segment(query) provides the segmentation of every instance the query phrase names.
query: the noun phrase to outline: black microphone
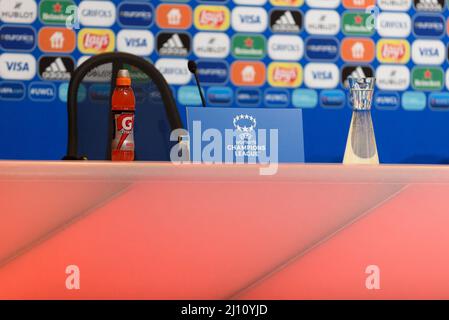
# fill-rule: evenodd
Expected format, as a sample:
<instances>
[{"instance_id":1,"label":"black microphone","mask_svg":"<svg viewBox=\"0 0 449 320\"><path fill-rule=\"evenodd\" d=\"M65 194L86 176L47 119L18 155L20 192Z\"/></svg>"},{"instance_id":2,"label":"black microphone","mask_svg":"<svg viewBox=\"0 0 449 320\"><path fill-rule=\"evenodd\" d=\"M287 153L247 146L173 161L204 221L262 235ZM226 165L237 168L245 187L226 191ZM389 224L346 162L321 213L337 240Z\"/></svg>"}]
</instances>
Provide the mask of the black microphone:
<instances>
[{"instance_id":1,"label":"black microphone","mask_svg":"<svg viewBox=\"0 0 449 320\"><path fill-rule=\"evenodd\" d=\"M206 104L205 99L203 93L201 89L199 78L197 72L197 65L194 60L189 60L188 63L188 68L190 72L194 75L199 92L201 99L203 107L206 107Z\"/></svg>"}]
</instances>

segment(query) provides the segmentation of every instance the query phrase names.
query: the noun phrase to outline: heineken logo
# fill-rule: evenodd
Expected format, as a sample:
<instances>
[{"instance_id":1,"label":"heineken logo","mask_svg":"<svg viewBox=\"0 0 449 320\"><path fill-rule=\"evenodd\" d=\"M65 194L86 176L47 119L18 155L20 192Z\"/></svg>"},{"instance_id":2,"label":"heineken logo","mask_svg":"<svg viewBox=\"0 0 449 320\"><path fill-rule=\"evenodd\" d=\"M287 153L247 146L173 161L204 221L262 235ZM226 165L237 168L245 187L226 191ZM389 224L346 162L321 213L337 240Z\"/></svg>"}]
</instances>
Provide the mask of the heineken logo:
<instances>
[{"instance_id":1,"label":"heineken logo","mask_svg":"<svg viewBox=\"0 0 449 320\"><path fill-rule=\"evenodd\" d=\"M232 51L233 55L237 58L252 59L259 59L263 58L266 54L266 41L264 37L260 35L236 35L232 41Z\"/></svg>"},{"instance_id":2,"label":"heineken logo","mask_svg":"<svg viewBox=\"0 0 449 320\"><path fill-rule=\"evenodd\" d=\"M370 13L358 12L346 12L343 16L343 32L348 35L364 35L366 36L374 34L375 27L374 18Z\"/></svg>"},{"instance_id":3,"label":"heineken logo","mask_svg":"<svg viewBox=\"0 0 449 320\"><path fill-rule=\"evenodd\" d=\"M415 90L421 90L425 91L432 90L441 90L444 85L444 73L442 69L438 67L416 67L412 72L412 85Z\"/></svg>"},{"instance_id":4,"label":"heineken logo","mask_svg":"<svg viewBox=\"0 0 449 320\"><path fill-rule=\"evenodd\" d=\"M40 18L43 23L50 24L65 24L68 18L70 18L73 12L69 7L75 5L74 1L68 0L43 0L39 6Z\"/></svg>"}]
</instances>

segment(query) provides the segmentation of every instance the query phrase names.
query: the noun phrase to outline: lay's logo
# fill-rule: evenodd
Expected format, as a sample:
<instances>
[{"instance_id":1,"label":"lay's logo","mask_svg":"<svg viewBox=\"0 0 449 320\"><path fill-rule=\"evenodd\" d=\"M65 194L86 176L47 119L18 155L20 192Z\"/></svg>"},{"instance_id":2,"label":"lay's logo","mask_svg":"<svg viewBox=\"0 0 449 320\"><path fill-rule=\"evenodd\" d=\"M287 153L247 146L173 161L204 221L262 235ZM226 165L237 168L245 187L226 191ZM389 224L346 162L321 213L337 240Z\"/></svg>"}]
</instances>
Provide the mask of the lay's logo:
<instances>
[{"instance_id":1,"label":"lay's logo","mask_svg":"<svg viewBox=\"0 0 449 320\"><path fill-rule=\"evenodd\" d=\"M78 47L81 52L85 54L97 54L114 51L115 46L115 39L114 34L111 30L103 29L82 29L78 35Z\"/></svg>"},{"instance_id":2,"label":"lay's logo","mask_svg":"<svg viewBox=\"0 0 449 320\"><path fill-rule=\"evenodd\" d=\"M201 30L205 30L224 31L228 29L230 25L230 11L226 7L222 6L213 6L201 5L196 8L194 13L195 25L197 29Z\"/></svg>"},{"instance_id":3,"label":"lay's logo","mask_svg":"<svg viewBox=\"0 0 449 320\"><path fill-rule=\"evenodd\" d=\"M296 63L282 63L274 62L269 65L268 72L268 81L271 86L275 87L294 88L299 87L302 83L302 74L303 74L301 65Z\"/></svg>"},{"instance_id":4,"label":"lay's logo","mask_svg":"<svg viewBox=\"0 0 449 320\"><path fill-rule=\"evenodd\" d=\"M380 39L377 45L377 59L382 63L406 64L410 59L410 44L405 40Z\"/></svg>"}]
</instances>

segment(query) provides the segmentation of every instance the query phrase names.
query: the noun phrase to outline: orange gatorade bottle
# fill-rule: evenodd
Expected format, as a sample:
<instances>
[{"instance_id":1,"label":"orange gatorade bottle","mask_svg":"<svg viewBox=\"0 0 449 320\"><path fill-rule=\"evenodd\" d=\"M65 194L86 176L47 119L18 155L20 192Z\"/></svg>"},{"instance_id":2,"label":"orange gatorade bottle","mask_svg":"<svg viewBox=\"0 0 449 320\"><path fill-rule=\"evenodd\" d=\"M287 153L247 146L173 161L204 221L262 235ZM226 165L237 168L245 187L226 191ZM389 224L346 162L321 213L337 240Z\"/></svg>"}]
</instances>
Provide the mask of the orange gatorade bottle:
<instances>
[{"instance_id":1,"label":"orange gatorade bottle","mask_svg":"<svg viewBox=\"0 0 449 320\"><path fill-rule=\"evenodd\" d=\"M112 107L114 131L113 133L111 157L112 161L133 161L135 148L134 139L135 102L135 98L133 90L131 86L131 79L128 70L124 69L119 70L116 82L116 87L114 90L112 98Z\"/></svg>"}]
</instances>

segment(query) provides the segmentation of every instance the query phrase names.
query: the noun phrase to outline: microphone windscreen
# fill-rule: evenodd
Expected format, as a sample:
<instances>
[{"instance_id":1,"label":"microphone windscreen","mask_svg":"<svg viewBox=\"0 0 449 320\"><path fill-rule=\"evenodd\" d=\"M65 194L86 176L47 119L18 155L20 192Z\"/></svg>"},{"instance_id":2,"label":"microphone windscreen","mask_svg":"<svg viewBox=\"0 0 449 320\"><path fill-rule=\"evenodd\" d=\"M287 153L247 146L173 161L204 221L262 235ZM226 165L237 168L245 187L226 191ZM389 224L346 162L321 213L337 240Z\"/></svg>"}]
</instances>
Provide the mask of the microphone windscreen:
<instances>
[{"instance_id":1,"label":"microphone windscreen","mask_svg":"<svg viewBox=\"0 0 449 320\"><path fill-rule=\"evenodd\" d=\"M196 73L197 69L197 64L194 62L196 61L190 60L188 62L188 68L191 73Z\"/></svg>"}]
</instances>

